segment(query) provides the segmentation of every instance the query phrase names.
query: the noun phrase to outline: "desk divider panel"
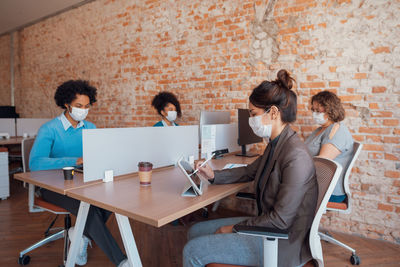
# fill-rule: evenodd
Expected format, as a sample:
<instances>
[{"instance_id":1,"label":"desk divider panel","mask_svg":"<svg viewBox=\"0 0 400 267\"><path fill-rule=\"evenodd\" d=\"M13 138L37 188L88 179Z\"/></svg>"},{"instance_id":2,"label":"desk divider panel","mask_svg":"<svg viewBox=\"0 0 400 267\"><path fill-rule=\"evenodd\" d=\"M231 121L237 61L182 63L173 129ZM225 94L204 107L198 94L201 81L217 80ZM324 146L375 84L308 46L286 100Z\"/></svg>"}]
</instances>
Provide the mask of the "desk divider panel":
<instances>
[{"instance_id":1,"label":"desk divider panel","mask_svg":"<svg viewBox=\"0 0 400 267\"><path fill-rule=\"evenodd\" d=\"M232 124L216 124L206 125L209 126L215 126L216 128L215 141L215 149L218 150L224 149L228 149L230 153L233 152L241 151L241 147L238 144L238 126L237 122ZM202 152L202 157L206 157L207 156L203 153Z\"/></svg>"},{"instance_id":2,"label":"desk divider panel","mask_svg":"<svg viewBox=\"0 0 400 267\"><path fill-rule=\"evenodd\" d=\"M148 161L153 163L153 168L163 167L176 164L177 160L182 156L186 157L193 156L198 160L198 125L192 126L164 127L113 128L97 129L83 129L83 136L84 182L92 181L104 178L104 172L107 170L113 170L114 176L126 174L138 171L138 162L143 161Z\"/></svg>"},{"instance_id":3,"label":"desk divider panel","mask_svg":"<svg viewBox=\"0 0 400 267\"><path fill-rule=\"evenodd\" d=\"M18 118L16 124L17 122L17 136L23 136L24 133L26 133L31 137L36 136L40 127L45 123L51 120L50 118Z\"/></svg>"},{"instance_id":4,"label":"desk divider panel","mask_svg":"<svg viewBox=\"0 0 400 267\"><path fill-rule=\"evenodd\" d=\"M13 118L1 118L0 121L0 133L7 133L12 137L16 136L15 127L15 119Z\"/></svg>"},{"instance_id":5,"label":"desk divider panel","mask_svg":"<svg viewBox=\"0 0 400 267\"><path fill-rule=\"evenodd\" d=\"M229 148L229 152L236 152L241 150L241 148L238 144L238 126L237 122L232 124L216 124L216 148L217 150Z\"/></svg>"}]
</instances>

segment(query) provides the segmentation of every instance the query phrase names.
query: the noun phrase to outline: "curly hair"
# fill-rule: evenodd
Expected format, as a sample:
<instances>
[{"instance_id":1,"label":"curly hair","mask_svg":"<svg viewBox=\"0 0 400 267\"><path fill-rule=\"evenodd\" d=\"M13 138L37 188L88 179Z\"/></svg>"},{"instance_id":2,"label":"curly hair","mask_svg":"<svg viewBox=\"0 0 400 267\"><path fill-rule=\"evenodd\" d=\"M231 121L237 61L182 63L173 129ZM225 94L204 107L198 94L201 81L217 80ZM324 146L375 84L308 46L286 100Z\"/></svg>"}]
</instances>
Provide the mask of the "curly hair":
<instances>
[{"instance_id":1,"label":"curly hair","mask_svg":"<svg viewBox=\"0 0 400 267\"><path fill-rule=\"evenodd\" d=\"M297 107L297 97L295 93L291 90L295 81L290 75L288 71L281 69L277 74L276 80L272 81L264 81L253 90L248 100L255 106L262 109L267 110L272 106L276 106L281 113L281 117L282 121L288 123L296 121Z\"/></svg>"},{"instance_id":2,"label":"curly hair","mask_svg":"<svg viewBox=\"0 0 400 267\"><path fill-rule=\"evenodd\" d=\"M326 114L331 121L336 122L342 121L345 117L345 111L341 103L341 101L339 97L335 94L329 91L324 90L318 93L311 98L311 103L312 105L315 101L316 102L321 105L324 109Z\"/></svg>"},{"instance_id":3,"label":"curly hair","mask_svg":"<svg viewBox=\"0 0 400 267\"><path fill-rule=\"evenodd\" d=\"M178 117L181 117L181 109L180 104L175 95L169 92L161 92L155 96L152 101L152 105L157 111L160 115L162 115L161 112L166 107L168 103L170 103L174 105L176 109Z\"/></svg>"},{"instance_id":4,"label":"curly hair","mask_svg":"<svg viewBox=\"0 0 400 267\"><path fill-rule=\"evenodd\" d=\"M97 90L96 88L90 85L88 81L82 80L70 80L65 82L58 86L56 90L54 98L57 105L62 108L66 110L65 104L69 104L76 99L76 94L84 95L88 96L90 101L91 105L96 102Z\"/></svg>"}]
</instances>

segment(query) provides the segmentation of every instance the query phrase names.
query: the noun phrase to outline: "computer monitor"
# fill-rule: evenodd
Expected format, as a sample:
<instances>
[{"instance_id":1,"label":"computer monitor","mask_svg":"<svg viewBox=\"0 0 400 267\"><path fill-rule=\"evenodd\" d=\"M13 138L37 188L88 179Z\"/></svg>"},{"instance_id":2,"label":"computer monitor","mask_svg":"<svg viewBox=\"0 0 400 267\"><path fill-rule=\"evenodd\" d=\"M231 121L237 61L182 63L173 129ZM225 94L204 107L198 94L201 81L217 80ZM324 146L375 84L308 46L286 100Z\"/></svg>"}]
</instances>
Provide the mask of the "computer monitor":
<instances>
[{"instance_id":1,"label":"computer monitor","mask_svg":"<svg viewBox=\"0 0 400 267\"><path fill-rule=\"evenodd\" d=\"M248 109L238 109L238 143L242 148L242 152L241 154L237 154L237 156L241 156L250 157L258 156L258 154L251 154L246 151L246 145L262 142L264 138L258 137L260 136L255 135L249 124L249 120L250 114Z\"/></svg>"},{"instance_id":2,"label":"computer monitor","mask_svg":"<svg viewBox=\"0 0 400 267\"><path fill-rule=\"evenodd\" d=\"M200 120L200 125L220 124L229 124L230 122L230 112L228 111L201 111Z\"/></svg>"}]
</instances>

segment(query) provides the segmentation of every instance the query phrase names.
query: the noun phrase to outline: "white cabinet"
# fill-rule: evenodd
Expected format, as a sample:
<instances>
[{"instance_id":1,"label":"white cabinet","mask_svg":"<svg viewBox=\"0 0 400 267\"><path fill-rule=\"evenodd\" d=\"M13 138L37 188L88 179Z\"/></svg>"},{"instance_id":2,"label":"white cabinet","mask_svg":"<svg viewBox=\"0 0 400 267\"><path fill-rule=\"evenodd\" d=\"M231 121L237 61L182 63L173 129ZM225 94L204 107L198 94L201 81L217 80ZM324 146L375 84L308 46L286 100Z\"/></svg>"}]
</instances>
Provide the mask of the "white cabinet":
<instances>
[{"instance_id":1,"label":"white cabinet","mask_svg":"<svg viewBox=\"0 0 400 267\"><path fill-rule=\"evenodd\" d=\"M8 159L8 152L0 152L0 198L4 200L4 199L8 198L10 194L9 185L9 178Z\"/></svg>"}]
</instances>

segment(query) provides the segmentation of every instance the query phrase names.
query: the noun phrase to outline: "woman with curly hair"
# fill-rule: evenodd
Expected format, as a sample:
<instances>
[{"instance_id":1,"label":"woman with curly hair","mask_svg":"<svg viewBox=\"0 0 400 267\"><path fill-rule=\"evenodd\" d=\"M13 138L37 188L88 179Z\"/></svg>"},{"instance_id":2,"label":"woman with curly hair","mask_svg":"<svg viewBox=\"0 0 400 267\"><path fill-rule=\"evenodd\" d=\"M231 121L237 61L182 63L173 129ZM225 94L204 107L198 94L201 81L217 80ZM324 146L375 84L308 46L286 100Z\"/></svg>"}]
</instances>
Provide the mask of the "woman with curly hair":
<instances>
[{"instance_id":1,"label":"woman with curly hair","mask_svg":"<svg viewBox=\"0 0 400 267\"><path fill-rule=\"evenodd\" d=\"M311 102L314 122L320 126L307 138L305 142L312 156L318 156L330 159L335 161L342 165L344 171L346 170L351 160L354 142L350 132L344 123L342 123L345 117L345 112L340 100L335 94L329 91L322 91L312 97ZM332 202L343 202L346 197L343 186L344 172L343 170L329 201Z\"/></svg>"},{"instance_id":2,"label":"woman with curly hair","mask_svg":"<svg viewBox=\"0 0 400 267\"><path fill-rule=\"evenodd\" d=\"M161 92L153 98L152 102L152 106L155 108L162 119L154 125L154 127L173 126L179 126L175 121L177 117L181 117L181 109L180 104L175 95L169 92Z\"/></svg>"},{"instance_id":3,"label":"woman with curly hair","mask_svg":"<svg viewBox=\"0 0 400 267\"><path fill-rule=\"evenodd\" d=\"M89 84L87 81L79 80L70 80L60 85L57 89L54 97L56 104L64 110L59 116L41 126L31 151L29 165L31 171L58 169L69 166L76 166L83 164L82 135L82 129L92 129L96 128L94 124L85 120L90 108L96 101L97 89ZM89 210L88 217L84 231L84 235L81 239L79 253L75 263L81 265L85 265L87 261L87 247L91 238L101 248L112 262L117 266L129 266L127 259L112 236L105 224L111 213L105 210L92 205ZM65 195L60 194L41 188L38 192L45 201L52 203L65 209L76 216L79 209L80 201L69 197ZM72 237L73 226L69 230L69 237Z\"/></svg>"}]
</instances>

